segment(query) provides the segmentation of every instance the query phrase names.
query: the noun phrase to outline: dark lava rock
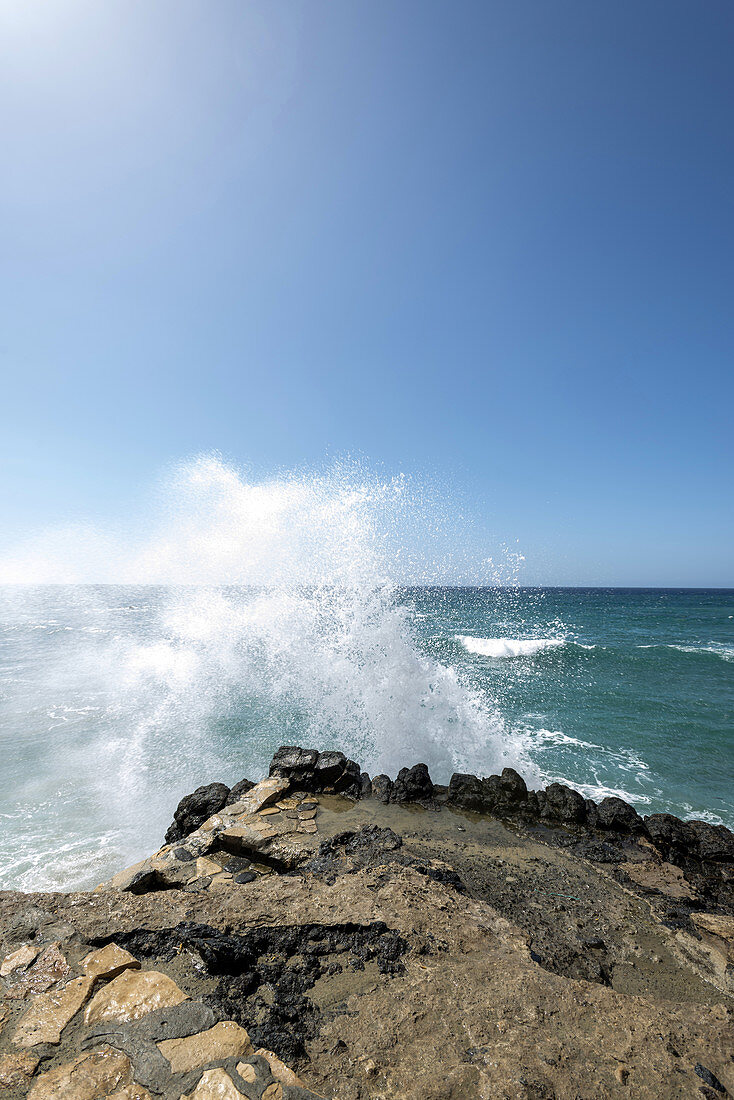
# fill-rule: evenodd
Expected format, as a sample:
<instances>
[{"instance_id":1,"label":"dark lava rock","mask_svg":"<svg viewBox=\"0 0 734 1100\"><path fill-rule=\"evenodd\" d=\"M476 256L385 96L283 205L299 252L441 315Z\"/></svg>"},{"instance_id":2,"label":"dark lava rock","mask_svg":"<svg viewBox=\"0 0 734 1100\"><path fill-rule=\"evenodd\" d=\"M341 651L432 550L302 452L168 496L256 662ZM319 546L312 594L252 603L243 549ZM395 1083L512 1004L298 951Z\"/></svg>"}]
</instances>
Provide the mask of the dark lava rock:
<instances>
[{"instance_id":1,"label":"dark lava rock","mask_svg":"<svg viewBox=\"0 0 734 1100\"><path fill-rule=\"evenodd\" d=\"M484 808L484 794L481 780L475 775L463 773L454 773L450 779L447 802L462 809L471 810L479 812Z\"/></svg>"},{"instance_id":2,"label":"dark lava rock","mask_svg":"<svg viewBox=\"0 0 734 1100\"><path fill-rule=\"evenodd\" d=\"M623 832L630 832L644 829L644 823L639 814L627 803L615 796L603 798L597 807L597 824L599 828Z\"/></svg>"},{"instance_id":3,"label":"dark lava rock","mask_svg":"<svg viewBox=\"0 0 734 1100\"><path fill-rule=\"evenodd\" d=\"M372 792L373 797L386 804L390 801L393 785L392 781L387 775L381 774L374 777L371 784Z\"/></svg>"},{"instance_id":4,"label":"dark lava rock","mask_svg":"<svg viewBox=\"0 0 734 1100\"><path fill-rule=\"evenodd\" d=\"M330 751L320 753L316 750L302 748L295 746L281 746L274 755L269 770L270 776L286 778L296 787L314 794L323 793L339 793L356 800L362 796L362 785L359 765L354 761L348 759L342 752Z\"/></svg>"},{"instance_id":5,"label":"dark lava rock","mask_svg":"<svg viewBox=\"0 0 734 1100\"><path fill-rule=\"evenodd\" d=\"M222 809L226 803L231 789L224 784L215 782L198 788L191 794L184 796L179 803L174 815L174 821L167 831L165 837L166 843L171 843L180 840L194 831L213 814Z\"/></svg>"},{"instance_id":6,"label":"dark lava rock","mask_svg":"<svg viewBox=\"0 0 734 1100\"><path fill-rule=\"evenodd\" d=\"M586 819L586 824L591 828L597 828L599 824L599 816L597 803L590 799L585 799Z\"/></svg>"},{"instance_id":7,"label":"dark lava rock","mask_svg":"<svg viewBox=\"0 0 734 1100\"><path fill-rule=\"evenodd\" d=\"M503 769L501 776L492 775L482 781L482 785L485 795L485 808L488 812L500 815L514 812L527 801L528 791L525 782L516 770L508 767Z\"/></svg>"},{"instance_id":8,"label":"dark lava rock","mask_svg":"<svg viewBox=\"0 0 734 1100\"><path fill-rule=\"evenodd\" d=\"M305 1043L317 1036L323 1024L322 1011L307 994L323 975L348 970L363 970L366 963L374 962L383 979L404 972L403 958L409 947L405 939L381 921L365 924L348 923L253 927L239 934L228 934L206 925L186 923L160 930L143 929L108 937L99 943L114 941L142 958L169 961L181 953L181 947L199 958L216 984L202 999L218 1020L233 1019L247 1029L253 1045L275 1051L282 1060L295 1061L305 1056Z\"/></svg>"},{"instance_id":9,"label":"dark lava rock","mask_svg":"<svg viewBox=\"0 0 734 1100\"><path fill-rule=\"evenodd\" d=\"M358 830L347 830L321 843L316 854L300 868L301 872L308 872L330 881L336 881L337 875L349 870L358 870L377 864L387 862L403 845L402 837L389 828L372 825L362 825Z\"/></svg>"},{"instance_id":10,"label":"dark lava rock","mask_svg":"<svg viewBox=\"0 0 734 1100\"><path fill-rule=\"evenodd\" d=\"M569 787L559 783L552 783L545 790L544 804L542 810L543 817L552 820L570 824L582 823L586 818L586 805L583 796L578 792Z\"/></svg>"},{"instance_id":11,"label":"dark lava rock","mask_svg":"<svg viewBox=\"0 0 734 1100\"><path fill-rule=\"evenodd\" d=\"M695 1064L694 1071L709 1087L722 1094L728 1095L727 1090L725 1087L714 1074L700 1063Z\"/></svg>"},{"instance_id":12,"label":"dark lava rock","mask_svg":"<svg viewBox=\"0 0 734 1100\"><path fill-rule=\"evenodd\" d=\"M369 798L372 794L372 783L369 775L365 770L360 774L361 798Z\"/></svg>"},{"instance_id":13,"label":"dark lava rock","mask_svg":"<svg viewBox=\"0 0 734 1100\"><path fill-rule=\"evenodd\" d=\"M708 822L693 820L685 823L684 827L689 841L689 848L692 854L703 861L720 862L734 862L734 835L729 829L722 825L714 825Z\"/></svg>"},{"instance_id":14,"label":"dark lava rock","mask_svg":"<svg viewBox=\"0 0 734 1100\"><path fill-rule=\"evenodd\" d=\"M679 855L687 850L689 841L685 823L676 816L665 813L647 815L644 819L644 824L651 839L663 856L668 859L672 856Z\"/></svg>"},{"instance_id":15,"label":"dark lava rock","mask_svg":"<svg viewBox=\"0 0 734 1100\"><path fill-rule=\"evenodd\" d=\"M424 763L418 763L409 769L405 767L401 769L393 785L389 800L394 803L413 803L432 804L434 799L434 788L427 767Z\"/></svg>"},{"instance_id":16,"label":"dark lava rock","mask_svg":"<svg viewBox=\"0 0 734 1100\"><path fill-rule=\"evenodd\" d=\"M231 805L237 802L255 786L255 783L246 778L243 778L231 788L226 801L226 805Z\"/></svg>"}]
</instances>

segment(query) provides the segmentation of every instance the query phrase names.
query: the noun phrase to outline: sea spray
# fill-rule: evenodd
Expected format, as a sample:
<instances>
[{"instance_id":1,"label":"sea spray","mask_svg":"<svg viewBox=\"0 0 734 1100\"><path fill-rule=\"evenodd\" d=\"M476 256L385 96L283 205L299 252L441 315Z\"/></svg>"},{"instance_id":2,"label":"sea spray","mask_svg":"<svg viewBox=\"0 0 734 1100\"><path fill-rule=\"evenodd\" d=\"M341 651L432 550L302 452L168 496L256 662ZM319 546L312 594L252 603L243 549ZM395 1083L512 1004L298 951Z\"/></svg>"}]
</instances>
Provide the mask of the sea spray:
<instances>
[{"instance_id":1,"label":"sea spray","mask_svg":"<svg viewBox=\"0 0 734 1100\"><path fill-rule=\"evenodd\" d=\"M405 479L381 480L353 466L336 465L325 473L253 482L215 457L205 456L176 469L143 536L91 538L89 544L105 546L112 578L131 587L72 586L56 590L56 600L73 608L49 613L49 588L15 592L17 620L29 628L45 623L43 661L29 666L14 708L37 716L30 752L43 753L43 761L30 780L28 756L18 770L12 808L15 836L32 806L40 824L28 851L6 865L5 881L24 886L89 884L100 875L100 863L121 864L150 849L160 838L180 794L202 782L261 774L277 745L290 742L342 749L373 772L424 760L438 781L465 766L488 773L510 763L532 778L533 770L518 741L510 739L492 700L463 681L456 668L429 655L416 644L413 624L396 585L406 579L406 560L430 575L426 544L400 545L401 532L420 528L421 512ZM50 560L62 580L78 578L84 545L74 563ZM58 832L64 831L69 847L58 860ZM54 633L53 616L64 624L60 635Z\"/></svg>"}]
</instances>

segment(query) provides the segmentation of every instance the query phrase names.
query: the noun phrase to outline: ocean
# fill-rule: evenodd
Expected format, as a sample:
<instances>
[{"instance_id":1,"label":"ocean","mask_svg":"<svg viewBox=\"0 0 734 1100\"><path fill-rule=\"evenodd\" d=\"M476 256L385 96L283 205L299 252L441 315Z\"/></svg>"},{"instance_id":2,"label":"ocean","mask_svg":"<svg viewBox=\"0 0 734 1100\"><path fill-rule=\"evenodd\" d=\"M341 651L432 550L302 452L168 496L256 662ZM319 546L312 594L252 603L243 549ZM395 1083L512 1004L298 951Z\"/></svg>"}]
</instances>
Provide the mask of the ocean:
<instances>
[{"instance_id":1,"label":"ocean","mask_svg":"<svg viewBox=\"0 0 734 1100\"><path fill-rule=\"evenodd\" d=\"M596 799L618 793L644 814L662 811L734 825L734 590L582 589L499 587L403 587L391 583L378 573L339 576L333 583L3 586L0 590L0 887L19 889L69 889L94 885L159 845L180 796L202 783L259 777L282 742L342 749L374 774L425 760L435 781L447 781L453 769L488 774L511 764L534 786L561 779Z\"/></svg>"}]
</instances>

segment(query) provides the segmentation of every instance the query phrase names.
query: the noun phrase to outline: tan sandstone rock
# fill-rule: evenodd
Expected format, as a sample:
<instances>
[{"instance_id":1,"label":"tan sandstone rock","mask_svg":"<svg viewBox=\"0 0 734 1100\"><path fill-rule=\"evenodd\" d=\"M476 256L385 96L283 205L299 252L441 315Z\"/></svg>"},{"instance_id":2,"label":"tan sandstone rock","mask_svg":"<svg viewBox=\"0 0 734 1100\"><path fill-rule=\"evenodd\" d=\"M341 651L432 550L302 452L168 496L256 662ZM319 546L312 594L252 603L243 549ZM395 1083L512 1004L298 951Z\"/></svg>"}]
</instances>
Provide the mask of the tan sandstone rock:
<instances>
[{"instance_id":1,"label":"tan sandstone rock","mask_svg":"<svg viewBox=\"0 0 734 1100\"><path fill-rule=\"evenodd\" d=\"M6 997L13 999L24 998L29 995L43 992L72 976L72 971L60 949L57 941L48 945L37 958L35 962L16 984L7 990Z\"/></svg>"},{"instance_id":2,"label":"tan sandstone rock","mask_svg":"<svg viewBox=\"0 0 734 1100\"><path fill-rule=\"evenodd\" d=\"M235 1086L232 1080L224 1069L219 1068L205 1071L193 1092L187 1095L183 1100L247 1100L244 1096Z\"/></svg>"},{"instance_id":3,"label":"tan sandstone rock","mask_svg":"<svg viewBox=\"0 0 734 1100\"><path fill-rule=\"evenodd\" d=\"M6 1019L9 1013L9 1007L0 1005L0 1032L2 1032L3 1026Z\"/></svg>"},{"instance_id":4,"label":"tan sandstone rock","mask_svg":"<svg viewBox=\"0 0 734 1100\"><path fill-rule=\"evenodd\" d=\"M234 1021L224 1021L205 1031L182 1039L165 1040L157 1044L158 1048L170 1064L173 1073L185 1073L214 1061L223 1060L230 1057L250 1056L253 1049L248 1033Z\"/></svg>"},{"instance_id":5,"label":"tan sandstone rock","mask_svg":"<svg viewBox=\"0 0 734 1100\"><path fill-rule=\"evenodd\" d=\"M264 1048L259 1048L254 1055L264 1057L269 1065L273 1077L282 1084L304 1088L306 1087L302 1080L271 1051Z\"/></svg>"},{"instance_id":6,"label":"tan sandstone rock","mask_svg":"<svg viewBox=\"0 0 734 1100\"><path fill-rule=\"evenodd\" d=\"M87 955L82 961L81 966L84 974L95 979L99 978L111 980L124 971L130 969L140 969L140 962L131 954L113 942L104 947Z\"/></svg>"},{"instance_id":7,"label":"tan sandstone rock","mask_svg":"<svg viewBox=\"0 0 734 1100\"><path fill-rule=\"evenodd\" d=\"M24 969L30 965L38 955L40 947L30 944L24 944L15 951L7 955L0 966L0 977L6 977L13 973L19 969Z\"/></svg>"},{"instance_id":8,"label":"tan sandstone rock","mask_svg":"<svg viewBox=\"0 0 734 1100\"><path fill-rule=\"evenodd\" d=\"M27 1085L39 1062L39 1058L28 1051L21 1051L0 1057L0 1090L15 1088L20 1088Z\"/></svg>"},{"instance_id":9,"label":"tan sandstone rock","mask_svg":"<svg viewBox=\"0 0 734 1100\"><path fill-rule=\"evenodd\" d=\"M199 857L196 861L196 878L216 875L222 871L221 866L213 861L205 857Z\"/></svg>"},{"instance_id":10,"label":"tan sandstone rock","mask_svg":"<svg viewBox=\"0 0 734 1100\"><path fill-rule=\"evenodd\" d=\"M171 978L159 971L140 971L126 970L96 994L88 1006L85 1015L85 1022L89 1024L109 1020L125 1021L138 1019L156 1009L175 1006L188 999L186 995Z\"/></svg>"},{"instance_id":11,"label":"tan sandstone rock","mask_svg":"<svg viewBox=\"0 0 734 1100\"><path fill-rule=\"evenodd\" d=\"M237 1071L244 1081L248 1083L254 1083L258 1077L253 1066L248 1063L237 1063Z\"/></svg>"},{"instance_id":12,"label":"tan sandstone rock","mask_svg":"<svg viewBox=\"0 0 734 1100\"><path fill-rule=\"evenodd\" d=\"M278 1082L274 1082L268 1086L263 1093L261 1100L282 1100L283 1096L283 1086Z\"/></svg>"},{"instance_id":13,"label":"tan sandstone rock","mask_svg":"<svg viewBox=\"0 0 734 1100\"><path fill-rule=\"evenodd\" d=\"M30 1007L20 1022L13 1038L13 1043L18 1046L27 1047L41 1043L58 1044L62 1030L88 999L95 979L88 977L81 977L72 980L60 988L39 994L34 997Z\"/></svg>"},{"instance_id":14,"label":"tan sandstone rock","mask_svg":"<svg viewBox=\"0 0 734 1100\"><path fill-rule=\"evenodd\" d=\"M126 1055L108 1046L81 1056L72 1061L48 1071L35 1082L28 1095L28 1100L98 1100L109 1097L118 1100L149 1100L151 1094L133 1081L131 1064Z\"/></svg>"}]
</instances>

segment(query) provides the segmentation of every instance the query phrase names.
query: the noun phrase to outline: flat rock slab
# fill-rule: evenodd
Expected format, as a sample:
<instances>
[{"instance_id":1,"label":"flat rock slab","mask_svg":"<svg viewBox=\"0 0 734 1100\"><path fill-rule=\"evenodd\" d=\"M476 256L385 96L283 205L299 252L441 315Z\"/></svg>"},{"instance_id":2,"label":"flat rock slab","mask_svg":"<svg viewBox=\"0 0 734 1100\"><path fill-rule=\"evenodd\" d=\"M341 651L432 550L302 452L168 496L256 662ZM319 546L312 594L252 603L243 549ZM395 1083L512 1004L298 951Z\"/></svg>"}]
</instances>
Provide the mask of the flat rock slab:
<instances>
[{"instance_id":1,"label":"flat rock slab","mask_svg":"<svg viewBox=\"0 0 734 1100\"><path fill-rule=\"evenodd\" d=\"M157 1009L176 1006L189 998L170 977L159 971L137 971L127 970L98 992L88 1006L85 1015L85 1022L89 1024L112 1020L122 1022L138 1019Z\"/></svg>"},{"instance_id":2,"label":"flat rock slab","mask_svg":"<svg viewBox=\"0 0 734 1100\"><path fill-rule=\"evenodd\" d=\"M97 979L111 980L127 969L140 969L140 962L130 953L113 942L104 947L87 955L83 960L81 965L84 975Z\"/></svg>"},{"instance_id":3,"label":"flat rock slab","mask_svg":"<svg viewBox=\"0 0 734 1100\"><path fill-rule=\"evenodd\" d=\"M86 1054L45 1073L36 1081L28 1094L28 1100L97 1100L104 1097L113 1097L117 1100L151 1100L148 1091L133 1082L131 1064L126 1055L106 1045L97 1051Z\"/></svg>"},{"instance_id":4,"label":"flat rock slab","mask_svg":"<svg viewBox=\"0 0 734 1100\"><path fill-rule=\"evenodd\" d=\"M254 1051L247 1032L233 1021L226 1021L217 1024L208 1030L185 1038L168 1040L158 1043L158 1049L169 1062L173 1073L186 1073L212 1062L226 1059L230 1057L247 1057Z\"/></svg>"},{"instance_id":5,"label":"flat rock slab","mask_svg":"<svg viewBox=\"0 0 734 1100\"><path fill-rule=\"evenodd\" d=\"M34 998L30 1008L21 1020L13 1038L13 1043L17 1046L28 1047L43 1043L57 1045L64 1028L85 1003L90 995L94 980L90 977L81 977L72 980L63 987L39 994Z\"/></svg>"},{"instance_id":6,"label":"flat rock slab","mask_svg":"<svg viewBox=\"0 0 734 1100\"><path fill-rule=\"evenodd\" d=\"M13 973L19 969L26 969L35 959L39 953L40 947L32 944L24 944L15 951L6 956L0 968L0 977L6 977Z\"/></svg>"},{"instance_id":7,"label":"flat rock slab","mask_svg":"<svg viewBox=\"0 0 734 1100\"><path fill-rule=\"evenodd\" d=\"M29 995L44 992L63 980L71 977L73 973L59 947L58 943L54 942L47 946L37 958L34 964L23 975L19 981L8 989L5 995L10 999L24 998Z\"/></svg>"}]
</instances>

